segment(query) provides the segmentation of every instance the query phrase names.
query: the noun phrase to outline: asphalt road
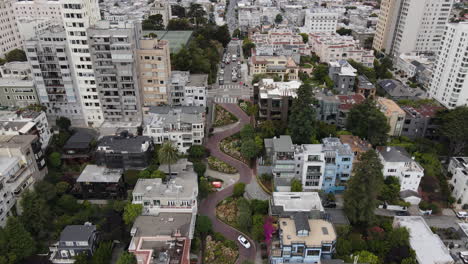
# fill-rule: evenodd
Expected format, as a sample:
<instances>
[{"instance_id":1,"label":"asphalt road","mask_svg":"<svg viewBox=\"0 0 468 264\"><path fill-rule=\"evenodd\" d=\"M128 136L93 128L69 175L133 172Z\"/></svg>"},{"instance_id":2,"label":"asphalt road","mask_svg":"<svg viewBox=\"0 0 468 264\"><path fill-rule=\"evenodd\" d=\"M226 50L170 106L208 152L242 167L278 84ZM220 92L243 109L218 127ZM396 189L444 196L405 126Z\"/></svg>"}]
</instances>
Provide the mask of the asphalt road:
<instances>
[{"instance_id":1,"label":"asphalt road","mask_svg":"<svg viewBox=\"0 0 468 264\"><path fill-rule=\"evenodd\" d=\"M219 202L232 195L234 185L232 185L227 188L211 194L200 203L199 210L199 214L208 216L212 222L214 231L222 233L226 238L235 241L239 244L239 255L238 263L240 263L244 260L250 260L255 261L256 253L256 247L254 242L252 239L248 238L252 246L248 249L240 245L237 241L237 237L242 234L235 229L217 219L215 211L216 206ZM223 153L219 148L219 144L221 140L238 132L244 125L249 123L250 119L236 104L220 104L226 109L238 117L240 121L238 125L228 130L222 132L216 133L208 139L205 145L210 151L211 155L235 167L238 171L240 175L238 182L242 182L248 184L252 179L253 172L251 168L244 163L233 158Z\"/></svg>"}]
</instances>

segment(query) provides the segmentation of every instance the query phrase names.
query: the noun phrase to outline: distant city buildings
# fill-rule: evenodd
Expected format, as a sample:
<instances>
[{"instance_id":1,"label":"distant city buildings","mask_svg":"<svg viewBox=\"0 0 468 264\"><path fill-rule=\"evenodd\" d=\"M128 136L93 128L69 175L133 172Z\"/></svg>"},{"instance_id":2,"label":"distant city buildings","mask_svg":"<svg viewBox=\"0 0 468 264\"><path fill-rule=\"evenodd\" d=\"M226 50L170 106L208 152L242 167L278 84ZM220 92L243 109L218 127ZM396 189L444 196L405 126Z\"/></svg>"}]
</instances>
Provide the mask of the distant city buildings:
<instances>
[{"instance_id":1,"label":"distant city buildings","mask_svg":"<svg viewBox=\"0 0 468 264\"><path fill-rule=\"evenodd\" d=\"M299 61L296 61L293 57L285 56L263 56L253 55L250 59L250 75L261 74L271 75L275 75L279 77L284 81L291 80L298 80L299 66Z\"/></svg>"},{"instance_id":2,"label":"distant city buildings","mask_svg":"<svg viewBox=\"0 0 468 264\"><path fill-rule=\"evenodd\" d=\"M4 58L5 54L14 49L21 48L22 44L22 40L20 34L15 16L15 9L13 5L15 1L11 0L5 0L0 3L0 37L1 35L0 42L0 58Z\"/></svg>"},{"instance_id":3,"label":"distant city buildings","mask_svg":"<svg viewBox=\"0 0 468 264\"><path fill-rule=\"evenodd\" d=\"M468 157L452 157L449 162L448 171L451 175L451 180L450 178L449 183L452 188L452 196L458 201L458 204L468 204L468 192L466 189L466 183L468 179Z\"/></svg>"},{"instance_id":4,"label":"distant city buildings","mask_svg":"<svg viewBox=\"0 0 468 264\"><path fill-rule=\"evenodd\" d=\"M332 34L336 32L338 19L339 19L339 14L332 9L320 8L315 8L306 10L305 15L305 19L304 26L302 30L307 33L328 33Z\"/></svg>"}]
</instances>

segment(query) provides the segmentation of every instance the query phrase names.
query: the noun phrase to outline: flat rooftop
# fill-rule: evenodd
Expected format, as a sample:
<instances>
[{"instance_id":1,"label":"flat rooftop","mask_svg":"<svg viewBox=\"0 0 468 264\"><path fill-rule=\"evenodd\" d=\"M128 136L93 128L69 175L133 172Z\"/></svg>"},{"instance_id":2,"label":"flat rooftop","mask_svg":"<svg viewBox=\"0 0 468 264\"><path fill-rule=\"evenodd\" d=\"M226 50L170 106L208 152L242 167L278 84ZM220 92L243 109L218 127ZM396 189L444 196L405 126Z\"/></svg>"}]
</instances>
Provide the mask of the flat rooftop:
<instances>
[{"instance_id":1,"label":"flat rooftop","mask_svg":"<svg viewBox=\"0 0 468 264\"><path fill-rule=\"evenodd\" d=\"M178 230L182 236L188 237L190 228L190 225L192 217L192 213L161 213L157 216L150 216L142 215L137 217L133 225L132 230L135 230L136 232L135 236L142 237L169 236L173 236L174 232Z\"/></svg>"},{"instance_id":2,"label":"flat rooftop","mask_svg":"<svg viewBox=\"0 0 468 264\"><path fill-rule=\"evenodd\" d=\"M110 169L103 166L91 165L87 165L80 175L78 179L77 178L77 182L84 182L107 183L115 183L119 182L120 178L122 177L123 171L122 169Z\"/></svg>"},{"instance_id":3,"label":"flat rooftop","mask_svg":"<svg viewBox=\"0 0 468 264\"><path fill-rule=\"evenodd\" d=\"M295 212L307 212L315 210L324 211L318 192L273 192L272 206L277 206L282 207L284 211Z\"/></svg>"},{"instance_id":4,"label":"flat rooftop","mask_svg":"<svg viewBox=\"0 0 468 264\"><path fill-rule=\"evenodd\" d=\"M160 40L165 40L169 42L170 52L171 53L176 53L180 50L182 46L186 46L188 43L192 35L193 31L143 31L142 35L146 35L150 33L153 33L157 35L157 39Z\"/></svg>"},{"instance_id":5,"label":"flat rooftop","mask_svg":"<svg viewBox=\"0 0 468 264\"><path fill-rule=\"evenodd\" d=\"M322 245L322 243L329 243L333 242L337 237L333 225L329 222L324 220L316 219L309 219L308 222L310 229L308 236L298 236L297 233L295 222L292 218L279 218L278 222L283 233L282 237L282 241L283 245L290 245L295 242L304 242L308 246L313 247L317 247Z\"/></svg>"},{"instance_id":6,"label":"flat rooftop","mask_svg":"<svg viewBox=\"0 0 468 264\"><path fill-rule=\"evenodd\" d=\"M15 165L19 163L19 158L17 157L4 157L0 156L0 176L6 176L6 175Z\"/></svg>"},{"instance_id":7,"label":"flat rooftop","mask_svg":"<svg viewBox=\"0 0 468 264\"><path fill-rule=\"evenodd\" d=\"M430 264L449 263L455 263L449 251L442 241L439 236L433 233L422 216L395 216L393 224L395 226L407 228L410 235L410 245L415 252L418 263Z\"/></svg>"}]
</instances>

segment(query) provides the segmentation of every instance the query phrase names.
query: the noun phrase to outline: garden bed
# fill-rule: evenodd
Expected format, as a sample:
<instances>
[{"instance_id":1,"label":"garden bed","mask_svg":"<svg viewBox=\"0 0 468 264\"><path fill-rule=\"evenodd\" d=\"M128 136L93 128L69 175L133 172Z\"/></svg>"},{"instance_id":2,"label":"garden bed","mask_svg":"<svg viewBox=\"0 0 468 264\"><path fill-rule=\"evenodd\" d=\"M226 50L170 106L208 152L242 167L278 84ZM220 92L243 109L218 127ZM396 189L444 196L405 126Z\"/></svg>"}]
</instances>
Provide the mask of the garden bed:
<instances>
[{"instance_id":1,"label":"garden bed","mask_svg":"<svg viewBox=\"0 0 468 264\"><path fill-rule=\"evenodd\" d=\"M237 122L238 120L238 118L234 115L219 105L216 104L215 107L215 120L213 124L213 127L219 127L229 125Z\"/></svg>"},{"instance_id":2,"label":"garden bed","mask_svg":"<svg viewBox=\"0 0 468 264\"><path fill-rule=\"evenodd\" d=\"M240 152L241 147L242 143L241 141L240 134L238 133L226 138L221 141L219 146L221 151L230 156L247 164L249 164L242 156Z\"/></svg>"},{"instance_id":3,"label":"garden bed","mask_svg":"<svg viewBox=\"0 0 468 264\"><path fill-rule=\"evenodd\" d=\"M229 225L236 227L239 214L239 212L237 206L237 199L232 199L234 198L230 197L220 202L216 208L216 216L222 221L228 224Z\"/></svg>"},{"instance_id":4,"label":"garden bed","mask_svg":"<svg viewBox=\"0 0 468 264\"><path fill-rule=\"evenodd\" d=\"M236 263L239 253L238 247L236 242L229 240L225 239L222 241L218 240L214 240L210 235L206 239L205 256L204 263L209 264L217 264L221 263L226 264L232 264Z\"/></svg>"},{"instance_id":5,"label":"garden bed","mask_svg":"<svg viewBox=\"0 0 468 264\"><path fill-rule=\"evenodd\" d=\"M272 183L273 178L271 174L263 174L259 176L258 179L260 181L262 189L264 189L264 191L270 194L273 192L273 181Z\"/></svg>"},{"instance_id":6,"label":"garden bed","mask_svg":"<svg viewBox=\"0 0 468 264\"><path fill-rule=\"evenodd\" d=\"M237 169L230 165L212 156L211 156L207 158L208 162L208 165L211 170L217 171L223 173L232 174L237 173Z\"/></svg>"},{"instance_id":7,"label":"garden bed","mask_svg":"<svg viewBox=\"0 0 468 264\"><path fill-rule=\"evenodd\" d=\"M239 106L247 115L252 116L256 115L256 114L258 111L257 106L255 105L250 101L248 101L240 99L238 104Z\"/></svg>"}]
</instances>

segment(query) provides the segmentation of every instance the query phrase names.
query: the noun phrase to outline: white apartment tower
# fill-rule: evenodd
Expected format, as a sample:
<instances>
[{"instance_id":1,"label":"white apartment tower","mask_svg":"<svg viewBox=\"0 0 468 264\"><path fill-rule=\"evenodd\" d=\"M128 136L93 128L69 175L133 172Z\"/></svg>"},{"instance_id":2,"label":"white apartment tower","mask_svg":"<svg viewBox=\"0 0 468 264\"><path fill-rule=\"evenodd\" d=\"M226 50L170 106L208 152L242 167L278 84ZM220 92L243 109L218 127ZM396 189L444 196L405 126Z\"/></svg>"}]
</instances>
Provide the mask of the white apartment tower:
<instances>
[{"instance_id":1,"label":"white apartment tower","mask_svg":"<svg viewBox=\"0 0 468 264\"><path fill-rule=\"evenodd\" d=\"M468 22L454 24L447 24L445 32L443 36L430 86L429 91L430 96L435 99L443 105L449 108L468 105L468 80L467 76L468 70Z\"/></svg>"},{"instance_id":2,"label":"white apartment tower","mask_svg":"<svg viewBox=\"0 0 468 264\"><path fill-rule=\"evenodd\" d=\"M16 20L14 14L13 1L7 0L1 0L0 3L0 57L4 57L5 53L17 48L21 48L21 39L19 31Z\"/></svg>"},{"instance_id":3,"label":"white apartment tower","mask_svg":"<svg viewBox=\"0 0 468 264\"><path fill-rule=\"evenodd\" d=\"M75 83L78 87L84 118L87 125L93 127L99 127L104 120L97 89L95 79L88 42L87 29L91 26L96 24L100 19L100 14L98 0L60 0L62 17L67 35L68 45L70 52Z\"/></svg>"},{"instance_id":4,"label":"white apartment tower","mask_svg":"<svg viewBox=\"0 0 468 264\"><path fill-rule=\"evenodd\" d=\"M385 50L385 52L395 56L405 53L415 52L422 53L432 53L436 52L440 44L445 26L449 19L452 6L454 0L383 0L381 4L381 12L379 16L374 44L374 48L378 50Z\"/></svg>"}]
</instances>

